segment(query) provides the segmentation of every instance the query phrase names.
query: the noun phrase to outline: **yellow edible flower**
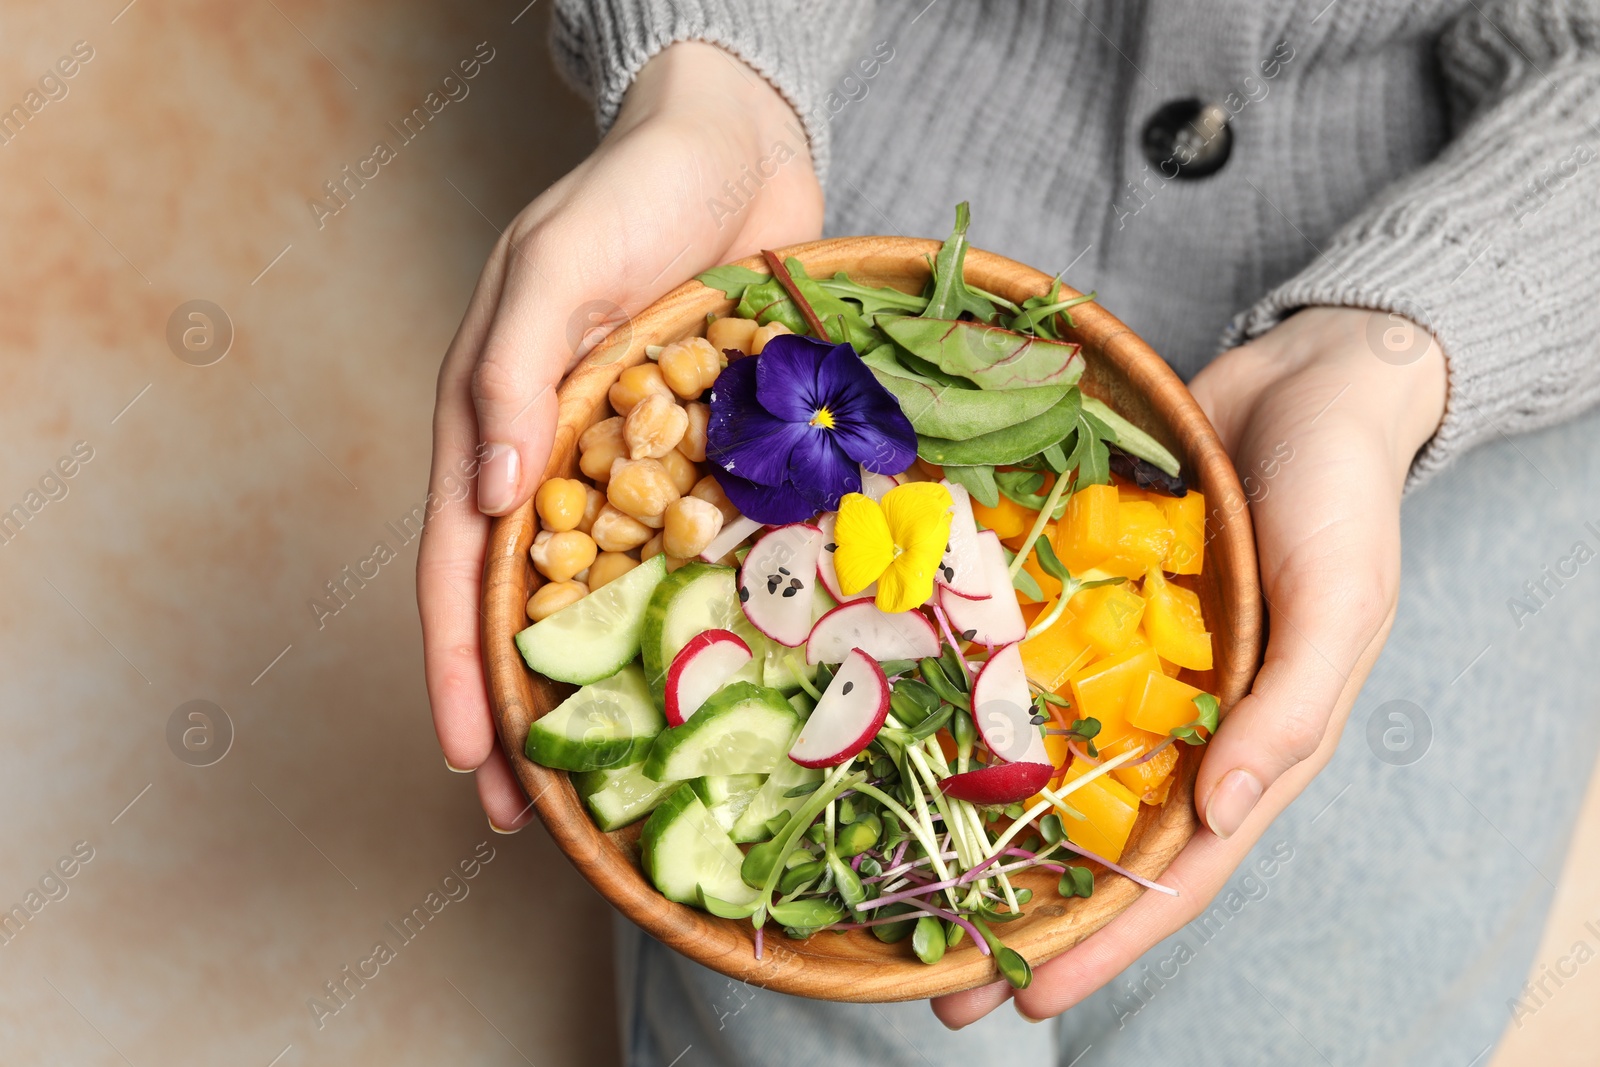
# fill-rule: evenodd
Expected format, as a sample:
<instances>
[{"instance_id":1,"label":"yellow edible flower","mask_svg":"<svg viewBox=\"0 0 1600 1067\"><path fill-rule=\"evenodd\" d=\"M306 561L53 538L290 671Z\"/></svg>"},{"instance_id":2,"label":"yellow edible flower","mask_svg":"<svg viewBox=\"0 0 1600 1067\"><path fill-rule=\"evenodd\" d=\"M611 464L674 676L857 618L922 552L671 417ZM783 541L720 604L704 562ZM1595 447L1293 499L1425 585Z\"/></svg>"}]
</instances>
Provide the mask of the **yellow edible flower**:
<instances>
[{"instance_id":1,"label":"yellow edible flower","mask_svg":"<svg viewBox=\"0 0 1600 1067\"><path fill-rule=\"evenodd\" d=\"M947 487L935 482L911 482L887 491L880 504L859 493L846 494L841 500L835 528L835 565L842 593L852 595L878 582L875 605L884 612L903 612L920 606L932 595L934 579L948 543L953 501Z\"/></svg>"}]
</instances>

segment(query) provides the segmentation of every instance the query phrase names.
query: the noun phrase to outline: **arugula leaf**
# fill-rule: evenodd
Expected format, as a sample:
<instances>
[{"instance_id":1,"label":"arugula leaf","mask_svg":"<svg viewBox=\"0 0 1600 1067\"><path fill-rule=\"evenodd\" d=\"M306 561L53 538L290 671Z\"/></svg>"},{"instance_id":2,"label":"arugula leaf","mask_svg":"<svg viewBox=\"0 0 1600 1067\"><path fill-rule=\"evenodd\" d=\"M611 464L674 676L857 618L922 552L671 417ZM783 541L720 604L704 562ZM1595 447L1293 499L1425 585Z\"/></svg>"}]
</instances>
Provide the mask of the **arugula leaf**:
<instances>
[{"instance_id":1,"label":"arugula leaf","mask_svg":"<svg viewBox=\"0 0 1600 1067\"><path fill-rule=\"evenodd\" d=\"M926 308L928 300L926 296L905 293L889 287L874 287L863 285L853 280L841 270L829 278L816 280L818 285L832 294L846 300L852 300L860 304L863 316L869 318L881 312L906 311L918 314Z\"/></svg>"},{"instance_id":2,"label":"arugula leaf","mask_svg":"<svg viewBox=\"0 0 1600 1067\"><path fill-rule=\"evenodd\" d=\"M793 284L821 321L828 335L826 339L835 343L847 341L860 353L880 346L885 339L854 307L810 277L799 259L790 256L783 262Z\"/></svg>"},{"instance_id":3,"label":"arugula leaf","mask_svg":"<svg viewBox=\"0 0 1600 1067\"><path fill-rule=\"evenodd\" d=\"M734 264L730 264L712 268L696 276L696 280L709 287L721 290L730 299L738 301L742 299L749 286L766 281L769 276L749 268Z\"/></svg>"},{"instance_id":4,"label":"arugula leaf","mask_svg":"<svg viewBox=\"0 0 1600 1067\"><path fill-rule=\"evenodd\" d=\"M999 492L996 481L996 473L993 465L948 465L943 467L944 476L950 481L967 489L971 497L987 507L996 507L999 503Z\"/></svg>"},{"instance_id":5,"label":"arugula leaf","mask_svg":"<svg viewBox=\"0 0 1600 1067\"><path fill-rule=\"evenodd\" d=\"M1053 317L1058 313L1062 313L1075 306L1094 301L1097 297L1094 292L1063 300L1057 300L1061 285L1057 280L1049 297L1031 297L1023 302L1022 311L1011 319L1008 324L1009 329L1055 338L1059 336L1053 324ZM1070 315L1066 315L1067 325L1075 327L1075 323Z\"/></svg>"},{"instance_id":6,"label":"arugula leaf","mask_svg":"<svg viewBox=\"0 0 1600 1067\"><path fill-rule=\"evenodd\" d=\"M970 221L969 204L964 201L957 205L955 227L933 261L932 289L922 317L936 319L958 319L964 312L985 323L993 322L997 314L994 303L970 290L964 279L964 258L968 248L967 231Z\"/></svg>"},{"instance_id":7,"label":"arugula leaf","mask_svg":"<svg viewBox=\"0 0 1600 1067\"><path fill-rule=\"evenodd\" d=\"M1134 456L1147 461L1162 471L1175 477L1180 474L1180 466L1176 457L1150 435L1097 399L1085 396L1082 401L1083 410L1098 420L1100 436Z\"/></svg>"}]
</instances>

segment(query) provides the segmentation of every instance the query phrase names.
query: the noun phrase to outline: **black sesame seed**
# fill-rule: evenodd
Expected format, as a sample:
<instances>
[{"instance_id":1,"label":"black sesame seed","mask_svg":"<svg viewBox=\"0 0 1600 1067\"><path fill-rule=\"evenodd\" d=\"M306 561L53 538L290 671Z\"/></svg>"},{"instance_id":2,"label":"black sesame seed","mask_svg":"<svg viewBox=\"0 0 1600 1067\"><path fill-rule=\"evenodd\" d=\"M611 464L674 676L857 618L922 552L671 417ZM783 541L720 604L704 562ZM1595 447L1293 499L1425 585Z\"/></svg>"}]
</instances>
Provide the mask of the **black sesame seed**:
<instances>
[{"instance_id":1,"label":"black sesame seed","mask_svg":"<svg viewBox=\"0 0 1600 1067\"><path fill-rule=\"evenodd\" d=\"M961 633L962 638L968 641L972 641L976 639L976 631L974 627Z\"/></svg>"},{"instance_id":2,"label":"black sesame seed","mask_svg":"<svg viewBox=\"0 0 1600 1067\"><path fill-rule=\"evenodd\" d=\"M748 588L744 586L740 586L738 590L738 594L740 602L743 603L747 602L749 598L749 592Z\"/></svg>"},{"instance_id":3,"label":"black sesame seed","mask_svg":"<svg viewBox=\"0 0 1600 1067\"><path fill-rule=\"evenodd\" d=\"M1036 714L1030 719L1030 723L1035 726L1042 725L1048 720L1045 716Z\"/></svg>"},{"instance_id":4,"label":"black sesame seed","mask_svg":"<svg viewBox=\"0 0 1600 1067\"><path fill-rule=\"evenodd\" d=\"M798 590L804 588L804 584L799 578L791 578L789 584L792 589Z\"/></svg>"},{"instance_id":5,"label":"black sesame seed","mask_svg":"<svg viewBox=\"0 0 1600 1067\"><path fill-rule=\"evenodd\" d=\"M781 578L776 575L769 575L767 579L767 586L769 595L776 591L781 582Z\"/></svg>"},{"instance_id":6,"label":"black sesame seed","mask_svg":"<svg viewBox=\"0 0 1600 1067\"><path fill-rule=\"evenodd\" d=\"M847 695L854 689L854 683L850 681L846 681L841 690L842 695Z\"/></svg>"},{"instance_id":7,"label":"black sesame seed","mask_svg":"<svg viewBox=\"0 0 1600 1067\"><path fill-rule=\"evenodd\" d=\"M824 545L824 551L833 552L837 550L837 543L830 542Z\"/></svg>"},{"instance_id":8,"label":"black sesame seed","mask_svg":"<svg viewBox=\"0 0 1600 1067\"><path fill-rule=\"evenodd\" d=\"M779 573L784 576L790 576L792 572L788 568L784 567L779 567L778 570Z\"/></svg>"},{"instance_id":9,"label":"black sesame seed","mask_svg":"<svg viewBox=\"0 0 1600 1067\"><path fill-rule=\"evenodd\" d=\"M780 595L785 598L793 597L796 593L796 589L792 587L786 587Z\"/></svg>"}]
</instances>

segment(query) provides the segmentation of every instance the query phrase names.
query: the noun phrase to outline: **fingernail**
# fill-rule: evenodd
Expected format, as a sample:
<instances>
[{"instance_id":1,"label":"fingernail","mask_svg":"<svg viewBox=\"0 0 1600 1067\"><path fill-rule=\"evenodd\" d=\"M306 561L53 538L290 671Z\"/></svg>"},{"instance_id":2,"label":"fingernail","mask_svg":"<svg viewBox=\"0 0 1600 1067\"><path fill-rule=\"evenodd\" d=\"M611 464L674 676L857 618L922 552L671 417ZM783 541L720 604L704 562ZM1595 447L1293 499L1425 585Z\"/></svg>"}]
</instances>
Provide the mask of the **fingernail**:
<instances>
[{"instance_id":1,"label":"fingernail","mask_svg":"<svg viewBox=\"0 0 1600 1067\"><path fill-rule=\"evenodd\" d=\"M446 756L445 763L448 770L454 773L463 774L474 772L472 768L466 768L458 767L450 763Z\"/></svg>"},{"instance_id":2,"label":"fingernail","mask_svg":"<svg viewBox=\"0 0 1600 1067\"><path fill-rule=\"evenodd\" d=\"M1038 1024L1046 1021L1045 1019L1035 1018L1023 1012L1020 1008L1016 1008L1016 1014L1030 1024Z\"/></svg>"},{"instance_id":3,"label":"fingernail","mask_svg":"<svg viewBox=\"0 0 1600 1067\"><path fill-rule=\"evenodd\" d=\"M520 456L513 445L502 443L491 443L487 446L485 458L478 472L478 504L480 511L487 513L497 513L509 508L514 500L519 476Z\"/></svg>"},{"instance_id":4,"label":"fingernail","mask_svg":"<svg viewBox=\"0 0 1600 1067\"><path fill-rule=\"evenodd\" d=\"M1237 831L1258 802L1263 792L1262 783L1250 772L1240 767L1227 773L1213 791L1206 808L1206 823L1216 836L1225 839Z\"/></svg>"},{"instance_id":5,"label":"fingernail","mask_svg":"<svg viewBox=\"0 0 1600 1067\"><path fill-rule=\"evenodd\" d=\"M495 824L491 817L487 821L493 831L497 834L510 836L518 833L523 827L518 827L514 829L505 829Z\"/></svg>"}]
</instances>

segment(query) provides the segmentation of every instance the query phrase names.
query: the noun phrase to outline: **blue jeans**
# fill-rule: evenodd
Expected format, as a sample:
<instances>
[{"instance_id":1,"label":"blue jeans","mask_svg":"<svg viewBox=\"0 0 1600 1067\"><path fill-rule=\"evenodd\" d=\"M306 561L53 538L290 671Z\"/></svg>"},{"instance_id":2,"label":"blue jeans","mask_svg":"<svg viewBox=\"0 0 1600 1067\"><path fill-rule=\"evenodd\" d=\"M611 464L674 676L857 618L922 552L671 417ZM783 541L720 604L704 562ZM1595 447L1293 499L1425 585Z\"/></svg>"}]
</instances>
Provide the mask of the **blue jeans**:
<instances>
[{"instance_id":1,"label":"blue jeans","mask_svg":"<svg viewBox=\"0 0 1600 1067\"><path fill-rule=\"evenodd\" d=\"M682 958L619 920L618 952L624 1050L632 1067L845 1065L936 1067L990 1063L1092 1067L1158 1062L1225 1067L1382 1064L1481 1067L1507 1023L1524 1020L1563 991L1554 982L1523 988L1600 740L1600 415L1482 448L1405 500L1404 567L1398 621L1329 766L1271 827L1207 913L1161 943L1110 984L1053 1023L1029 1025L1006 1007L959 1033L946 1032L924 1003L847 1005L811 1001L744 986Z\"/></svg>"}]
</instances>

